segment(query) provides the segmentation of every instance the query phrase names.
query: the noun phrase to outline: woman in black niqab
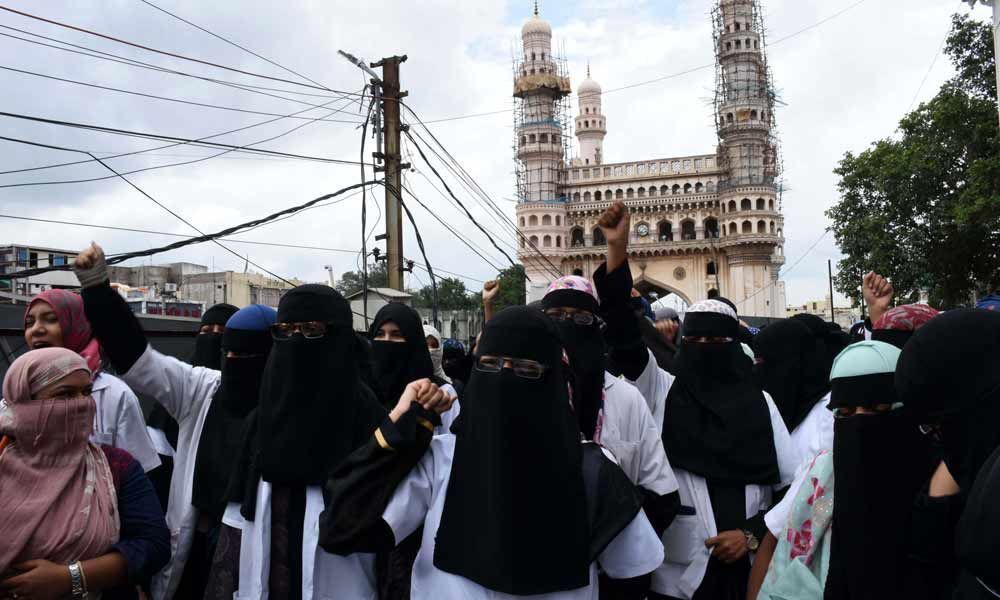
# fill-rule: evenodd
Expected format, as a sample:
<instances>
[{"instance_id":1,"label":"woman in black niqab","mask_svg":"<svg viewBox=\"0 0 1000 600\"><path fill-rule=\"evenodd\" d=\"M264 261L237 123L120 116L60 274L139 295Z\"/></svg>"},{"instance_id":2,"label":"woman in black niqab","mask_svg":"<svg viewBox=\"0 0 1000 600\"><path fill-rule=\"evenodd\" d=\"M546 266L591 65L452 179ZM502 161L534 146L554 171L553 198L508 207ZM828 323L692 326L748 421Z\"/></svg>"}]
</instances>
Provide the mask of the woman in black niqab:
<instances>
[{"instance_id":1,"label":"woman in black niqab","mask_svg":"<svg viewBox=\"0 0 1000 600\"><path fill-rule=\"evenodd\" d=\"M426 378L440 386L446 383L435 376L433 366L423 330L421 318L415 310L403 303L391 302L381 308L375 317L370 328L372 370L377 393L386 409L391 409L401 396L406 386L413 381ZM395 323L403 337L403 341L392 341L378 334L387 323Z\"/></svg>"},{"instance_id":2,"label":"woman in black niqab","mask_svg":"<svg viewBox=\"0 0 1000 600\"><path fill-rule=\"evenodd\" d=\"M522 596L579 588L589 584L590 538L582 468L581 434L570 405L559 334L551 320L539 311L525 307L512 307L502 311L487 324L477 350L477 359L486 356L533 360L545 366L541 379L524 378L508 367L492 373L475 366L465 392L470 401L452 427L456 437L454 458L436 543L434 565L441 570L465 577L491 590Z\"/></svg>"},{"instance_id":3,"label":"woman in black niqab","mask_svg":"<svg viewBox=\"0 0 1000 600\"><path fill-rule=\"evenodd\" d=\"M806 325L795 319L786 319L772 324L760 332L754 340L754 348L758 361L755 370L760 386L771 395L789 431L794 431L809 414L812 409L830 390L829 377L831 365L827 365L825 344L815 339L814 335Z\"/></svg>"}]
</instances>

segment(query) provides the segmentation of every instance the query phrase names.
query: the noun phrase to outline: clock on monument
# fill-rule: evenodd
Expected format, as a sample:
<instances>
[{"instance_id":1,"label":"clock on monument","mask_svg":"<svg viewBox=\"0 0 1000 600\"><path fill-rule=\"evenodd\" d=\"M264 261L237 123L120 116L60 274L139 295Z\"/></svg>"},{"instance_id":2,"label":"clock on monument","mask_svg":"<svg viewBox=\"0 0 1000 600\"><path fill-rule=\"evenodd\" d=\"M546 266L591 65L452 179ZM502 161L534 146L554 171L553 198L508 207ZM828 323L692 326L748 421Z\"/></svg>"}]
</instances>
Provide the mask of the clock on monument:
<instances>
[{"instance_id":1,"label":"clock on monument","mask_svg":"<svg viewBox=\"0 0 1000 600\"><path fill-rule=\"evenodd\" d=\"M648 236L649 232L649 227L646 223L642 223L637 226L637 233L640 237L644 237Z\"/></svg>"}]
</instances>

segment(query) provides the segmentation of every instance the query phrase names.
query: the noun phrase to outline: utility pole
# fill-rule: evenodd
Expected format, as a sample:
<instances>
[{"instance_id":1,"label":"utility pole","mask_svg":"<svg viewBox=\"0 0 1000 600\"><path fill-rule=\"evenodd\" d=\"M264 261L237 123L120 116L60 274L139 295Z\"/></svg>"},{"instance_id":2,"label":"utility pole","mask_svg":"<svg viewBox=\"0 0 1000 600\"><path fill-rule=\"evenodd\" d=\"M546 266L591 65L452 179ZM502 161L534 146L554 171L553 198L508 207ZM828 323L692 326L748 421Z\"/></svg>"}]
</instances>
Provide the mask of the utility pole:
<instances>
[{"instance_id":1,"label":"utility pole","mask_svg":"<svg viewBox=\"0 0 1000 600\"><path fill-rule=\"evenodd\" d=\"M388 287L402 291L404 287L402 216L401 198L403 165L400 152L402 126L400 116L400 102L408 93L400 90L399 65L408 58L404 55L388 57L370 65L372 68L381 67L382 71L380 100L384 124L385 153L375 153L374 156L383 160L385 173L385 211L386 231L385 235L387 262Z\"/></svg>"},{"instance_id":2,"label":"utility pole","mask_svg":"<svg viewBox=\"0 0 1000 600\"><path fill-rule=\"evenodd\" d=\"M832 260L828 259L828 274L830 298L830 304L831 322L836 322L834 306L833 284L832 273Z\"/></svg>"}]
</instances>

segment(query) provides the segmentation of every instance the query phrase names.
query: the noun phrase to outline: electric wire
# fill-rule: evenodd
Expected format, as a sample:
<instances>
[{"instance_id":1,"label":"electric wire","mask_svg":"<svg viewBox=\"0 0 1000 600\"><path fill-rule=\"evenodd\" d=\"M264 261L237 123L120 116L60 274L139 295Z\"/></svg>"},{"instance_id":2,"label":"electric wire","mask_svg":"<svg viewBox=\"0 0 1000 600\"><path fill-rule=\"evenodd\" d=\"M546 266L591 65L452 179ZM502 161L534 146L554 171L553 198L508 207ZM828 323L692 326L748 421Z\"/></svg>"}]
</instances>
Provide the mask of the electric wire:
<instances>
[{"instance_id":1,"label":"electric wire","mask_svg":"<svg viewBox=\"0 0 1000 600\"><path fill-rule=\"evenodd\" d=\"M809 255L812 251L825 237L831 230L827 228L823 232L803 254L786 269L784 271L784 275L786 275L792 271L804 258ZM754 293L741 300L737 304L741 306L746 302L750 300L760 293L774 286L776 282L772 282L765 286L757 289Z\"/></svg>"},{"instance_id":2,"label":"electric wire","mask_svg":"<svg viewBox=\"0 0 1000 600\"><path fill-rule=\"evenodd\" d=\"M432 319L436 328L438 325L438 295L436 279L433 270L432 266L427 256L423 240L421 234L414 218L409 208L403 200L400 189L394 188L387 184L386 187L392 194L396 196L412 227L431 282L432 292Z\"/></svg>"},{"instance_id":3,"label":"electric wire","mask_svg":"<svg viewBox=\"0 0 1000 600\"><path fill-rule=\"evenodd\" d=\"M256 57L268 63L318 86L325 87L318 82L302 74L263 56L212 31L163 8L148 0L140 0L141 2L182 22L187 24L224 42Z\"/></svg>"},{"instance_id":4,"label":"electric wire","mask_svg":"<svg viewBox=\"0 0 1000 600\"><path fill-rule=\"evenodd\" d=\"M104 39L162 55L233 72L245 75L329 92L342 93L338 90L334 90L323 86L319 86L282 78L270 76L223 65L209 61L179 54L154 48L77 26L35 15L8 7L0 5L0 9L18 15Z\"/></svg>"}]
</instances>

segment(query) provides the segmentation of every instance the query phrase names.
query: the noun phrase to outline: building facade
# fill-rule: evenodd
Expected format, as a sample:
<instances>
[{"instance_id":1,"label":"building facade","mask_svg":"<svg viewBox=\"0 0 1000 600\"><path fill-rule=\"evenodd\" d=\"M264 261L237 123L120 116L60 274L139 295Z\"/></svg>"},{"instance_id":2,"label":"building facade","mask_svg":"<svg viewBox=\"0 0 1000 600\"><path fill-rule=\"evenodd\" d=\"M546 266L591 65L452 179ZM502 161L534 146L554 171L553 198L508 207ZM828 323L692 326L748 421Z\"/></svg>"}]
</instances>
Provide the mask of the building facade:
<instances>
[{"instance_id":1,"label":"building facade","mask_svg":"<svg viewBox=\"0 0 1000 600\"><path fill-rule=\"evenodd\" d=\"M79 287L79 281L71 270L52 271L24 278L11 278L4 275L25 270L53 266L67 266L76 258L77 251L13 244L0 247L0 291L13 295L29 297L50 289L74 289Z\"/></svg>"},{"instance_id":2,"label":"building facade","mask_svg":"<svg viewBox=\"0 0 1000 600\"><path fill-rule=\"evenodd\" d=\"M784 222L780 211L778 150L774 134L774 96L764 50L763 27L758 0L718 0L712 12L716 57L715 152L691 156L654 158L623 162L606 162L602 147L610 126L602 106L602 89L589 72L577 91L577 115L565 118L565 99L572 91L561 60L552 56L552 28L536 14L522 26L523 56L515 62L514 81L517 182L518 256L528 275L527 301L539 300L551 280L579 268L589 274L606 258L606 243L596 221L612 201L623 200L631 214L630 262L636 286L641 292L655 291L662 297L673 292L687 304L704 299L713 288L736 303L742 315L780 318L785 312L785 290L779 274L783 260ZM580 153L568 159L565 142L570 127L575 131Z\"/></svg>"}]
</instances>

